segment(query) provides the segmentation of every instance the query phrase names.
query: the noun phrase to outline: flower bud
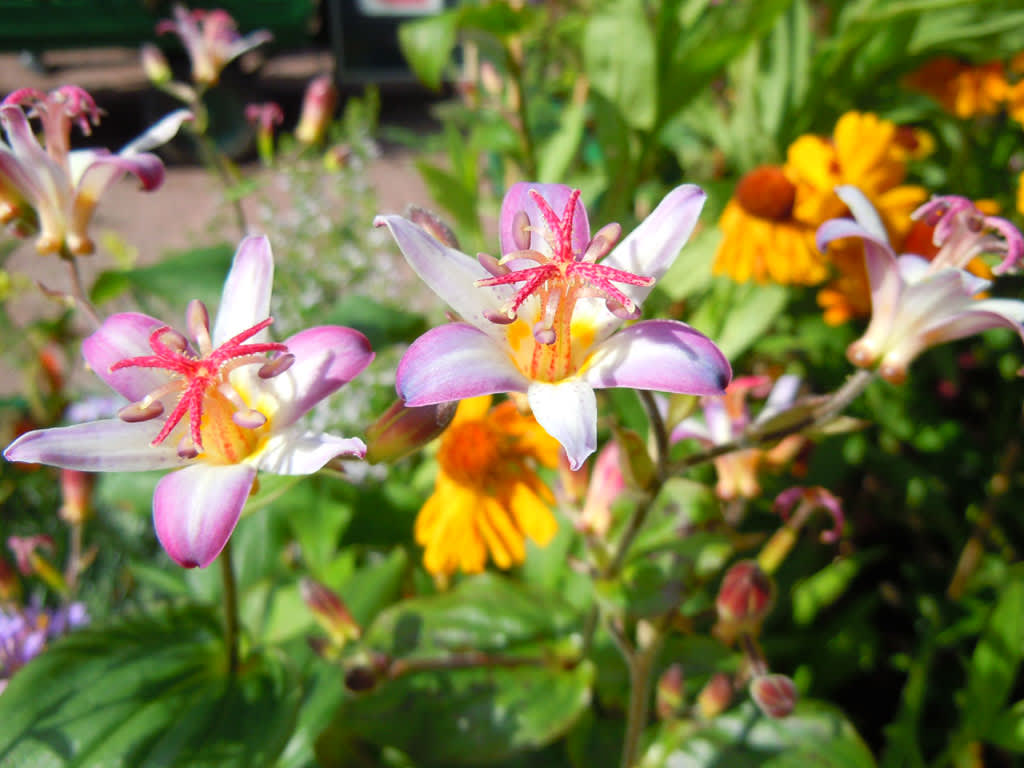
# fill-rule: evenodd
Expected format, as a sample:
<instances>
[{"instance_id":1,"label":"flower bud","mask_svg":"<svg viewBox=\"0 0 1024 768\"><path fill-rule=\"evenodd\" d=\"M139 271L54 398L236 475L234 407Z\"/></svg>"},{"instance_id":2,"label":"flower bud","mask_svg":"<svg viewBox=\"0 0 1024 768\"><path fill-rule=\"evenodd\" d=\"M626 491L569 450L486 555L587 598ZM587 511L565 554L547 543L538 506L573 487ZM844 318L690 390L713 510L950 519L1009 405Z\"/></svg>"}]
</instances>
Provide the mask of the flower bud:
<instances>
[{"instance_id":1,"label":"flower bud","mask_svg":"<svg viewBox=\"0 0 1024 768\"><path fill-rule=\"evenodd\" d=\"M616 440L619 444L622 452L622 458L620 465L625 476L626 483L632 487L641 490L647 490L651 488L656 478L657 470L642 438L634 430L625 429L616 431Z\"/></svg>"},{"instance_id":2,"label":"flower bud","mask_svg":"<svg viewBox=\"0 0 1024 768\"><path fill-rule=\"evenodd\" d=\"M144 72L151 83L157 86L170 82L172 78L172 73L166 57L158 47L151 43L145 43L141 48L141 61Z\"/></svg>"},{"instance_id":3,"label":"flower bud","mask_svg":"<svg viewBox=\"0 0 1024 768\"><path fill-rule=\"evenodd\" d=\"M789 677L779 674L769 674L753 678L749 688L750 694L758 708L767 716L777 719L787 717L794 710L798 697L794 682Z\"/></svg>"},{"instance_id":4,"label":"flower bud","mask_svg":"<svg viewBox=\"0 0 1024 768\"><path fill-rule=\"evenodd\" d=\"M328 634L334 646L341 648L349 641L360 637L361 630L338 595L320 582L306 578L300 583L300 592L303 600L313 613L316 620Z\"/></svg>"},{"instance_id":5,"label":"flower bud","mask_svg":"<svg viewBox=\"0 0 1024 768\"><path fill-rule=\"evenodd\" d=\"M306 90L299 122L295 132L296 139L301 143L308 145L318 144L323 140L337 104L338 98L338 92L330 75L323 75L312 80Z\"/></svg>"},{"instance_id":6,"label":"flower bud","mask_svg":"<svg viewBox=\"0 0 1024 768\"><path fill-rule=\"evenodd\" d=\"M716 607L720 620L734 626L738 629L754 629L770 611L774 602L775 592L774 584L770 577L764 573L756 561L748 560L734 564L725 575L716 600Z\"/></svg>"},{"instance_id":7,"label":"flower bud","mask_svg":"<svg viewBox=\"0 0 1024 768\"><path fill-rule=\"evenodd\" d=\"M59 510L60 518L70 524L75 525L83 523L93 515L90 500L91 493L95 480L95 474L69 469L62 469L60 475L60 481L63 503Z\"/></svg>"},{"instance_id":8,"label":"flower bud","mask_svg":"<svg viewBox=\"0 0 1024 768\"><path fill-rule=\"evenodd\" d=\"M697 711L701 718L707 720L712 719L726 710L731 703L733 691L732 684L728 676L723 673L715 673L697 696Z\"/></svg>"},{"instance_id":9,"label":"flower bud","mask_svg":"<svg viewBox=\"0 0 1024 768\"><path fill-rule=\"evenodd\" d=\"M679 663L674 663L663 673L658 682L656 693L656 714L662 720L668 720L675 719L681 711L684 703L685 695L683 669Z\"/></svg>"},{"instance_id":10,"label":"flower bud","mask_svg":"<svg viewBox=\"0 0 1024 768\"><path fill-rule=\"evenodd\" d=\"M621 453L618 442L612 441L605 445L595 461L591 478L580 520L581 529L600 538L606 536L612 524L612 504L625 489L626 484L621 465Z\"/></svg>"},{"instance_id":11,"label":"flower bud","mask_svg":"<svg viewBox=\"0 0 1024 768\"><path fill-rule=\"evenodd\" d=\"M434 213L418 206L408 206L406 213L406 217L444 245L454 249L459 249L459 243L452 229L438 216Z\"/></svg>"},{"instance_id":12,"label":"flower bud","mask_svg":"<svg viewBox=\"0 0 1024 768\"><path fill-rule=\"evenodd\" d=\"M367 450L366 459L369 463L394 462L408 455L438 437L448 426L455 414L457 403L453 402L408 408L400 398L366 431Z\"/></svg>"}]
</instances>

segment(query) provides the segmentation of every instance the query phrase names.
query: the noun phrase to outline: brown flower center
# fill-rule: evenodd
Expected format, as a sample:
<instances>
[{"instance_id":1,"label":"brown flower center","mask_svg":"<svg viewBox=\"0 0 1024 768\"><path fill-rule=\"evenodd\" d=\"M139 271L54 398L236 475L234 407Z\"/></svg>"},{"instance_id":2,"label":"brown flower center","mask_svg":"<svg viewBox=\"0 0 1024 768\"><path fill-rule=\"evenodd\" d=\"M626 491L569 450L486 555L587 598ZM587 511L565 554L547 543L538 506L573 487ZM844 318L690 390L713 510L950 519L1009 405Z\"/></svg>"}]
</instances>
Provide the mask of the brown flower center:
<instances>
[{"instance_id":1,"label":"brown flower center","mask_svg":"<svg viewBox=\"0 0 1024 768\"><path fill-rule=\"evenodd\" d=\"M796 189L779 166L762 165L745 174L736 187L735 199L750 214L760 218L777 221L786 220L790 215L794 205Z\"/></svg>"}]
</instances>

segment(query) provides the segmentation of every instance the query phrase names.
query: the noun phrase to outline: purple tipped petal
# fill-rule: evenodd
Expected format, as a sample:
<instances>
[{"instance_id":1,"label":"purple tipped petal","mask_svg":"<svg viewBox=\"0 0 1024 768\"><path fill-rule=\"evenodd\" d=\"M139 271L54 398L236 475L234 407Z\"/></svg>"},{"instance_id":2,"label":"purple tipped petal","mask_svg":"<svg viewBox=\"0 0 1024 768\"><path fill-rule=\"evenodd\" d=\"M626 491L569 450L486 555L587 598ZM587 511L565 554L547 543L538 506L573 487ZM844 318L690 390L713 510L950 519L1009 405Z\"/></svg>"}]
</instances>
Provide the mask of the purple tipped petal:
<instances>
[{"instance_id":1,"label":"purple tipped petal","mask_svg":"<svg viewBox=\"0 0 1024 768\"><path fill-rule=\"evenodd\" d=\"M485 318L489 313L497 315L504 300L513 295L514 290L508 286L481 288L475 286L475 281L491 277L490 273L475 259L459 251L447 247L418 226L400 216L377 216L374 226L387 226L413 270L464 320L497 339L503 336L503 330Z\"/></svg>"},{"instance_id":2,"label":"purple tipped petal","mask_svg":"<svg viewBox=\"0 0 1024 768\"><path fill-rule=\"evenodd\" d=\"M731 379L731 368L729 362L715 344L702 334L682 322L670 320L652 320L638 323L615 334L596 347L583 371L583 379L594 388L623 387L687 394L706 395L722 394Z\"/></svg>"},{"instance_id":3,"label":"purple tipped petal","mask_svg":"<svg viewBox=\"0 0 1024 768\"><path fill-rule=\"evenodd\" d=\"M21 436L4 451L4 456L8 461L38 463L69 469L85 471L143 471L181 467L184 463L178 456L174 446L166 443L155 446L150 445L162 426L160 421L129 423L115 419L87 423L64 427L32 431Z\"/></svg>"},{"instance_id":4,"label":"purple tipped petal","mask_svg":"<svg viewBox=\"0 0 1024 768\"><path fill-rule=\"evenodd\" d=\"M321 326L305 330L286 340L289 353L295 356L295 361L285 372L266 380L262 386L272 390L283 405L282 410L275 415L275 423L285 425L292 423L320 401L340 388L365 369L375 357L368 340L362 333L349 328L337 326Z\"/></svg>"},{"instance_id":5,"label":"purple tipped petal","mask_svg":"<svg viewBox=\"0 0 1024 768\"><path fill-rule=\"evenodd\" d=\"M698 186L687 184L675 188L662 200L652 213L601 262L605 266L627 271L640 276L660 279L672 264L691 235L706 199L706 194ZM619 289L636 303L641 304L651 291L652 286L618 285Z\"/></svg>"},{"instance_id":6,"label":"purple tipped petal","mask_svg":"<svg viewBox=\"0 0 1024 768\"><path fill-rule=\"evenodd\" d=\"M397 391L409 406L429 405L483 395L514 391L526 391L528 382L504 351L486 334L474 327L463 323L453 323L433 329L416 340L406 352L399 364L396 380Z\"/></svg>"},{"instance_id":7,"label":"purple tipped petal","mask_svg":"<svg viewBox=\"0 0 1024 768\"><path fill-rule=\"evenodd\" d=\"M571 469L577 470L596 449L597 441L597 419L596 400L593 388L583 381L577 379L553 383L532 382L527 391L528 399L534 416L539 424L564 447Z\"/></svg>"},{"instance_id":8,"label":"purple tipped petal","mask_svg":"<svg viewBox=\"0 0 1024 768\"><path fill-rule=\"evenodd\" d=\"M888 236L883 221L868 199L860 189L851 185L843 185L835 188L836 195L847 205L857 223L869 232L876 241L888 245Z\"/></svg>"},{"instance_id":9,"label":"purple tipped petal","mask_svg":"<svg viewBox=\"0 0 1024 768\"><path fill-rule=\"evenodd\" d=\"M551 251L544 238L544 219L536 202L529 193L533 189L550 205L556 215L561 216L572 193L572 188L558 184L543 184L532 182L519 182L510 187L503 200L499 223L501 251L502 255L525 249L518 247L516 220L518 214L523 211L534 229L530 234L529 249L546 253ZM582 201L578 201L574 211L572 247L574 253L583 254L590 240L588 217Z\"/></svg>"},{"instance_id":10,"label":"purple tipped petal","mask_svg":"<svg viewBox=\"0 0 1024 768\"><path fill-rule=\"evenodd\" d=\"M212 337L215 347L264 320L269 316L274 267L269 240L263 236L249 236L241 242L234 257L233 263L225 283ZM265 330L250 338L249 343L262 343L269 340L269 333Z\"/></svg>"},{"instance_id":11,"label":"purple tipped petal","mask_svg":"<svg viewBox=\"0 0 1024 768\"><path fill-rule=\"evenodd\" d=\"M149 344L150 333L166 324L153 317L139 313L120 313L108 317L100 328L83 341L82 349L85 360L97 375L112 388L130 401L137 401L168 381L168 372L157 369L137 368L125 368L111 373L110 367L115 363L128 358L153 354Z\"/></svg>"},{"instance_id":12,"label":"purple tipped petal","mask_svg":"<svg viewBox=\"0 0 1024 768\"><path fill-rule=\"evenodd\" d=\"M258 459L258 469L280 475L300 475L311 474L319 470L331 459L337 456L351 456L363 458L366 452L366 444L358 438L344 438L326 434L293 431L277 435L270 440Z\"/></svg>"},{"instance_id":13,"label":"purple tipped petal","mask_svg":"<svg viewBox=\"0 0 1024 768\"><path fill-rule=\"evenodd\" d=\"M205 567L213 561L223 548L235 527L256 475L256 469L245 464L217 466L206 464L196 464L180 471L169 474L160 480L154 493L153 516L158 539L170 557L183 567Z\"/></svg>"},{"instance_id":14,"label":"purple tipped petal","mask_svg":"<svg viewBox=\"0 0 1024 768\"><path fill-rule=\"evenodd\" d=\"M77 180L76 203L92 208L108 187L128 173L135 175L139 180L143 191L151 191L159 187L165 178L163 162L155 154L145 153L125 156L93 151L87 161L87 165L82 165L81 176ZM76 158L69 158L73 172L80 162Z\"/></svg>"}]
</instances>

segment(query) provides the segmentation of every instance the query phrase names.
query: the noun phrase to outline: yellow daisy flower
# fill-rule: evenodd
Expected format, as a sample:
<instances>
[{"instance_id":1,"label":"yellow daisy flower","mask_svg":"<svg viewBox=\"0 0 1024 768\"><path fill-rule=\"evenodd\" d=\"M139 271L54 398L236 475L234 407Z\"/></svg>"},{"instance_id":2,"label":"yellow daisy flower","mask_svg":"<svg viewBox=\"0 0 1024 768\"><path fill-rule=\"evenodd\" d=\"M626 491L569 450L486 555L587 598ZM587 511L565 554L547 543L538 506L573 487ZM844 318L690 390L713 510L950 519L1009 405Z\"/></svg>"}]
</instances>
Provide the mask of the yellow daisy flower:
<instances>
[{"instance_id":1,"label":"yellow daisy flower","mask_svg":"<svg viewBox=\"0 0 1024 768\"><path fill-rule=\"evenodd\" d=\"M815 228L829 219L841 217L848 214L845 204L833 192L837 185L857 186L873 204L887 228L890 240L898 249L913 223L909 215L927 199L927 192L923 187L904 184L907 160L920 157L933 146L929 134L894 124L869 113L848 112L837 121L831 140L815 135L800 136L789 148L786 164L797 187L793 216ZM827 260L838 276L818 294L818 304L823 307L826 323L837 324L870 312L868 285L859 242L841 243L830 247Z\"/></svg>"},{"instance_id":2,"label":"yellow daisy flower","mask_svg":"<svg viewBox=\"0 0 1024 768\"><path fill-rule=\"evenodd\" d=\"M441 438L438 456L439 469L434 492L422 507L415 523L415 540L425 548L424 565L434 575L447 575L459 570L470 573L483 571L489 553L497 567L507 568L525 561L525 537L544 547L555 534L558 525L549 507L555 499L534 470L536 464L555 468L562 448L531 417L521 414L510 400L492 408L490 395L461 401L450 426Z\"/></svg>"},{"instance_id":3,"label":"yellow daisy flower","mask_svg":"<svg viewBox=\"0 0 1024 768\"><path fill-rule=\"evenodd\" d=\"M733 198L727 205L719 221L719 226L723 233L712 267L714 275L724 274L741 283L752 279L762 283L768 281L784 284L816 284L827 276L824 260L814 246L814 228L795 219L793 215L796 188L783 167L764 165L752 170L740 180Z\"/></svg>"}]
</instances>

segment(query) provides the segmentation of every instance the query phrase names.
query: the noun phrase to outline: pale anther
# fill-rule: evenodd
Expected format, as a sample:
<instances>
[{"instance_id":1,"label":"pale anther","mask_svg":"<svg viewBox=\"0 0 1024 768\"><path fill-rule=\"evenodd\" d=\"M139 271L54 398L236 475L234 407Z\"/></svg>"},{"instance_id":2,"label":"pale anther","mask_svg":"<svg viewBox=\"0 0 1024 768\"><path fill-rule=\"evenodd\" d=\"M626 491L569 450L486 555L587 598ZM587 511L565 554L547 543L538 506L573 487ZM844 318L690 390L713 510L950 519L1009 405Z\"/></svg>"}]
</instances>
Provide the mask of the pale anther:
<instances>
[{"instance_id":1,"label":"pale anther","mask_svg":"<svg viewBox=\"0 0 1024 768\"><path fill-rule=\"evenodd\" d=\"M284 373L293 365L296 359L294 354L289 353L284 353L260 367L257 373L261 379L267 379L275 377Z\"/></svg>"},{"instance_id":2,"label":"pale anther","mask_svg":"<svg viewBox=\"0 0 1024 768\"><path fill-rule=\"evenodd\" d=\"M132 403L120 409L117 415L121 420L129 423L133 423L147 421L159 417L164 411L163 405L158 401L147 402L144 398L142 401Z\"/></svg>"},{"instance_id":3,"label":"pale anther","mask_svg":"<svg viewBox=\"0 0 1024 768\"><path fill-rule=\"evenodd\" d=\"M531 223L527 214L524 210L520 210L514 215L512 223L512 238L517 250L529 250L531 239Z\"/></svg>"},{"instance_id":4,"label":"pale anther","mask_svg":"<svg viewBox=\"0 0 1024 768\"><path fill-rule=\"evenodd\" d=\"M260 412L254 409L244 409L235 411L232 415L233 422L240 427L247 429L256 429L264 425L267 421L266 416Z\"/></svg>"}]
</instances>

